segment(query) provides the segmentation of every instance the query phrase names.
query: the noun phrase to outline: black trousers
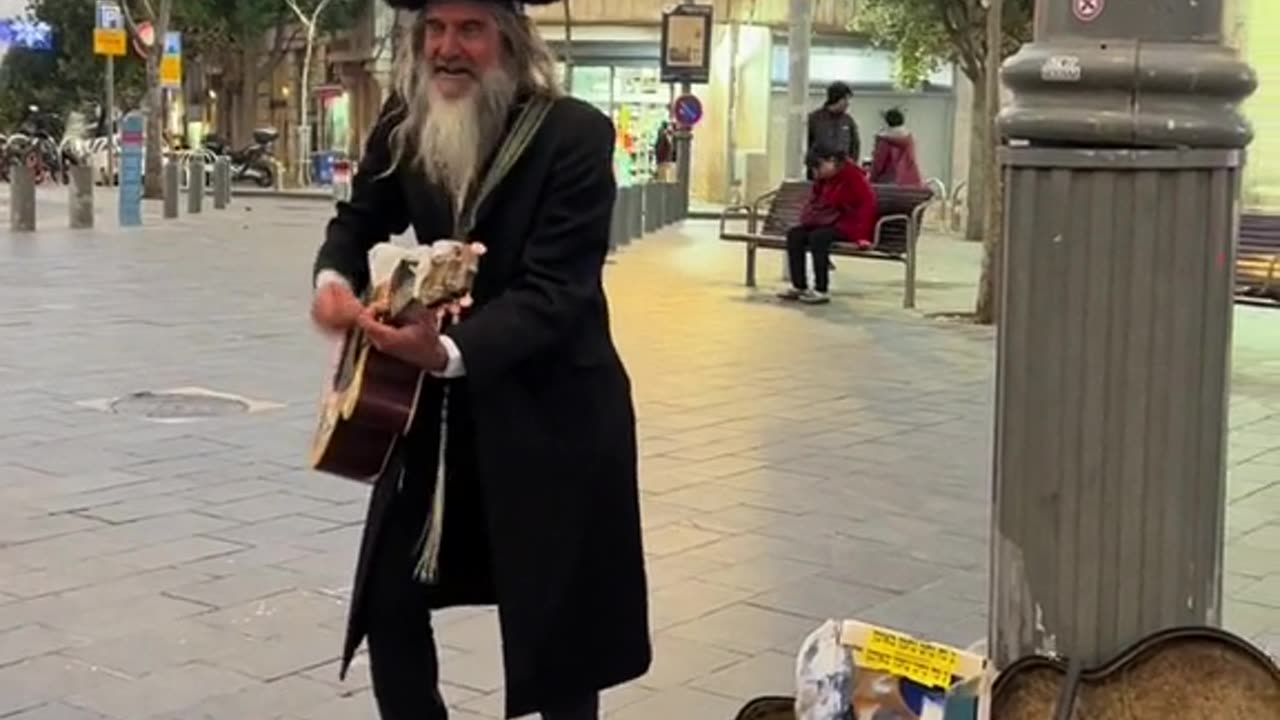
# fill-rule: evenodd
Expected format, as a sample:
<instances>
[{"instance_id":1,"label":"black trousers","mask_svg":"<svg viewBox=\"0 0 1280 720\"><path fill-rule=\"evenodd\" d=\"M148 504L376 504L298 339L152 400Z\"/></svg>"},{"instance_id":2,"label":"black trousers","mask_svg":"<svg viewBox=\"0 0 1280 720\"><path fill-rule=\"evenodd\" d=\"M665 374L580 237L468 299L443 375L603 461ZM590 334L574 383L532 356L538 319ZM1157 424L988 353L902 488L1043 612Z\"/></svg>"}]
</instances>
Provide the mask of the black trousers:
<instances>
[{"instance_id":1,"label":"black trousers","mask_svg":"<svg viewBox=\"0 0 1280 720\"><path fill-rule=\"evenodd\" d=\"M812 254L814 270L814 290L824 293L828 291L830 268L830 249L832 244L840 239L839 233L832 227L808 228L797 226L787 231L786 244L791 282L794 288L803 290L808 288L806 265L806 251Z\"/></svg>"},{"instance_id":2,"label":"black trousers","mask_svg":"<svg viewBox=\"0 0 1280 720\"><path fill-rule=\"evenodd\" d=\"M381 720L446 720L448 712L439 688L439 668L426 586L414 579L413 575L418 556L416 551L428 505L429 493L407 486L393 501L382 526L366 592L367 641L373 690ZM594 693L562 707L543 710L544 720L598 720L598 695Z\"/></svg>"}]
</instances>

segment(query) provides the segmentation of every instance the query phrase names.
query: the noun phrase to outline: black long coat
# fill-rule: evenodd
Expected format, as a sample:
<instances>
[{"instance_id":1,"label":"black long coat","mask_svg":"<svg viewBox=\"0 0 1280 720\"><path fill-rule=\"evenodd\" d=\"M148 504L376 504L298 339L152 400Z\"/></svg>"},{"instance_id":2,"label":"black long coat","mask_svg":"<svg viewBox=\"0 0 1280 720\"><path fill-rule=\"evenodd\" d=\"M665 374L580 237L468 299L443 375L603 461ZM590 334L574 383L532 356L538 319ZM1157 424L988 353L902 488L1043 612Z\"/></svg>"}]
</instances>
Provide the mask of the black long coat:
<instances>
[{"instance_id":1,"label":"black long coat","mask_svg":"<svg viewBox=\"0 0 1280 720\"><path fill-rule=\"evenodd\" d=\"M450 381L449 448L475 454L457 464L472 470L460 478L449 460L439 584L430 590L432 607L497 603L502 632L508 716L525 714L642 676L651 660L638 490L635 424L630 381L612 341L602 277L616 187L612 169L614 130L608 118L582 101L557 99L541 129L501 184L480 207L473 239L487 244L474 288L475 307L447 332L461 352L466 378ZM412 226L420 243L454 236L449 199L417 170L401 166L389 176L389 132L403 107L392 97L367 143L349 202L339 202L314 268L338 270L360 290L368 284L367 250ZM431 380L417 417L424 418L402 443L403 452L374 487L355 578L342 673L367 632L366 581L388 507L405 499L396 482L429 483L434 479L441 381Z\"/></svg>"}]
</instances>

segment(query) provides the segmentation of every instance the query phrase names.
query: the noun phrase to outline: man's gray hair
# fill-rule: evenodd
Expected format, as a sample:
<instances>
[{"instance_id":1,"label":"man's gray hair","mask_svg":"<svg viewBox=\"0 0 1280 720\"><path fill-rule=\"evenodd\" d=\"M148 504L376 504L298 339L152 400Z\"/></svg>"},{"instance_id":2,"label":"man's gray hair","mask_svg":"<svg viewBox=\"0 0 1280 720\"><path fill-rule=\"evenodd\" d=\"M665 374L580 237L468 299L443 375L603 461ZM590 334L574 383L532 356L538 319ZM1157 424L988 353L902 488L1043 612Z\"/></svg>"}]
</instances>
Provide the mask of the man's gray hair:
<instances>
[{"instance_id":1,"label":"man's gray hair","mask_svg":"<svg viewBox=\"0 0 1280 720\"><path fill-rule=\"evenodd\" d=\"M424 55L427 20L427 10L409 13L409 23L403 23L400 40L393 66L393 88L405 104L403 112L390 133L392 160L388 172L394 171L407 156L414 162L426 163L415 148L417 131L425 125L428 108L423 93L426 77L430 72L429 61ZM526 14L495 4L492 12L504 41L503 70L512 82L516 96L535 94L553 98L562 97L564 93L557 76L555 55L540 34L535 24Z\"/></svg>"}]
</instances>

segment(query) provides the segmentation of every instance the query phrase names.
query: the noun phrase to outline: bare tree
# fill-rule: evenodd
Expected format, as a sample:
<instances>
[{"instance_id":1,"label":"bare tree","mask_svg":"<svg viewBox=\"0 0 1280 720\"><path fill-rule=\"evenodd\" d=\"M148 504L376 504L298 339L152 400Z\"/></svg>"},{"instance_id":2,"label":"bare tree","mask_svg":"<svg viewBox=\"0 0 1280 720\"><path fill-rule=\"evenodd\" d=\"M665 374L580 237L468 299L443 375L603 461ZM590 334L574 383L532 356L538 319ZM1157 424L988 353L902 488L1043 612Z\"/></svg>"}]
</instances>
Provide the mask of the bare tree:
<instances>
[{"instance_id":1,"label":"bare tree","mask_svg":"<svg viewBox=\"0 0 1280 720\"><path fill-rule=\"evenodd\" d=\"M310 73L313 57L319 19L332 0L316 0L309 14L305 12L297 0L285 0L305 30L306 34L304 58L300 75L300 86L297 98L299 109L296 179L300 187L308 184L309 176L309 167L308 158L310 146Z\"/></svg>"},{"instance_id":2,"label":"bare tree","mask_svg":"<svg viewBox=\"0 0 1280 720\"><path fill-rule=\"evenodd\" d=\"M127 1L122 4L127 24L132 35L146 55L146 88L144 106L146 117L146 143L143 191L144 198L159 198L163 196L162 170L166 148L164 143L165 107L160 76L160 68L165 48L165 39L169 29L173 11L173 0L158 0L158 8L149 0L138 0L136 4ZM153 32L151 44L144 43L135 21L138 6L151 24Z\"/></svg>"}]
</instances>

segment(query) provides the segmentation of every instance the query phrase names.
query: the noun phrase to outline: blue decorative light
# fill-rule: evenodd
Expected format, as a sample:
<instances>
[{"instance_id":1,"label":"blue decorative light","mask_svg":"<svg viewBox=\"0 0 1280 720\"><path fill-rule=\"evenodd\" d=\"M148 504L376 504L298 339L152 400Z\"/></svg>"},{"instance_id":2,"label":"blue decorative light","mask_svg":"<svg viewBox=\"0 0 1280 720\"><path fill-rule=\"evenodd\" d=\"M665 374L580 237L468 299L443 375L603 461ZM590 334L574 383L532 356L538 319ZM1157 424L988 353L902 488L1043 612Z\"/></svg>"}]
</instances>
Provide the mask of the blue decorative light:
<instances>
[{"instance_id":1,"label":"blue decorative light","mask_svg":"<svg viewBox=\"0 0 1280 720\"><path fill-rule=\"evenodd\" d=\"M40 51L49 51L53 49L53 29L48 23L38 20L16 19L0 19L0 46L9 46Z\"/></svg>"}]
</instances>

